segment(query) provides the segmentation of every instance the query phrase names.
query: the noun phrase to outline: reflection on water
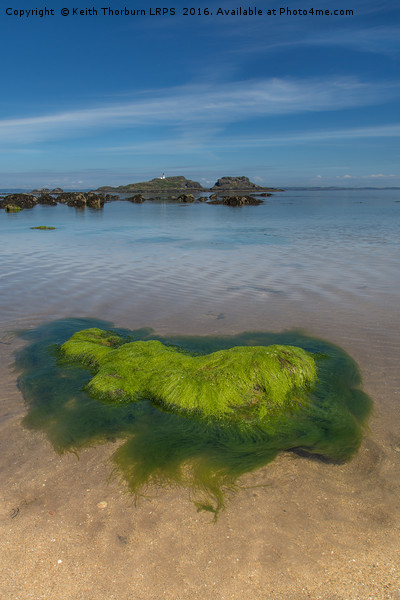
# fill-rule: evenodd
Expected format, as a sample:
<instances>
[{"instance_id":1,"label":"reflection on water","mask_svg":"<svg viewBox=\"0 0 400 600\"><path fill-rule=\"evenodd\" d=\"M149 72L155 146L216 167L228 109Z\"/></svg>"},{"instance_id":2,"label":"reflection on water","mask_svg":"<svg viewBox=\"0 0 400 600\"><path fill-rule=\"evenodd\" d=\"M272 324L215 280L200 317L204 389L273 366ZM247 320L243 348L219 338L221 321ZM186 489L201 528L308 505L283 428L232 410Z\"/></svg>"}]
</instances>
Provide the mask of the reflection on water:
<instances>
[{"instance_id":1,"label":"reflection on water","mask_svg":"<svg viewBox=\"0 0 400 600\"><path fill-rule=\"evenodd\" d=\"M76 451L87 445L114 440L125 440L113 456L114 465L132 492L138 493L148 484L179 484L194 491L194 500L199 509L210 510L216 513L223 507L225 491L234 489L239 477L270 462L280 451L289 449L342 462L349 460L359 448L364 427L371 410L371 401L360 389L360 377L356 363L341 349L325 341L309 337L298 330L279 333L247 333L225 337L206 336L196 337L180 336L161 338L148 329L133 331L115 330L132 341L156 339L194 354L204 354L240 345L249 346L279 344L299 346L317 355L319 384L311 396L311 405L292 414L276 417L269 431L248 435L238 428L206 424L191 418L163 412L146 400L121 406L103 404L89 397L82 389L92 377L92 372L60 358L58 347L77 331L91 327L110 328L112 324L91 319L66 319L48 323L19 335L29 343L17 354L16 364L20 373L19 384L29 409L23 423L28 428L44 431L57 452Z\"/></svg>"}]
</instances>

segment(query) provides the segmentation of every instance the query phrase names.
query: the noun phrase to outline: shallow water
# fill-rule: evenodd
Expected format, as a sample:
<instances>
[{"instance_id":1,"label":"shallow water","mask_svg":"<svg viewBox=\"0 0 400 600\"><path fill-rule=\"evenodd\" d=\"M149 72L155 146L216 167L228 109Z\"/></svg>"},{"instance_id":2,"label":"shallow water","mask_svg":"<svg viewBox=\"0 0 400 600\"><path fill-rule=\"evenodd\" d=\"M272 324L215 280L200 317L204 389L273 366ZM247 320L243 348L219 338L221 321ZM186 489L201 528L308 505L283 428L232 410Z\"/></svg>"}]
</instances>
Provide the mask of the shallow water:
<instances>
[{"instance_id":1,"label":"shallow water","mask_svg":"<svg viewBox=\"0 0 400 600\"><path fill-rule=\"evenodd\" d=\"M230 319L228 331L237 325L258 328L249 313L258 320L273 309L290 313L312 302L314 311L322 303L351 308L358 302L379 306L391 304L400 291L399 265L400 213L399 191L364 191L310 192L289 192L277 194L258 207L230 207L195 204L148 203L137 205L126 202L107 203L102 211L40 206L15 214L0 213L1 288L0 319L3 327L21 318L36 323L42 320L79 315L111 320L123 326L171 326L171 318L178 333L190 324L199 330L208 329L208 319ZM56 231L30 230L37 225L56 226ZM303 324L294 318L287 326Z\"/></svg>"}]
</instances>

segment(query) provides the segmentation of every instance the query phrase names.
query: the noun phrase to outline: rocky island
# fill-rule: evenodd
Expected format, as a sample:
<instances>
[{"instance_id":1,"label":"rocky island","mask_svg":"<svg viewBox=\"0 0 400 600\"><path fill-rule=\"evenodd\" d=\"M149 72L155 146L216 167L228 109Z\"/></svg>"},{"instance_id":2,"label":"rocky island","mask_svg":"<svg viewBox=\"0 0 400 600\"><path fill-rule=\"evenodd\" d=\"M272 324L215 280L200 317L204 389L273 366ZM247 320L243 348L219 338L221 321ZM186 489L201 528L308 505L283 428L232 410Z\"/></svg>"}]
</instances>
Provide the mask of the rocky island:
<instances>
[{"instance_id":1,"label":"rocky island","mask_svg":"<svg viewBox=\"0 0 400 600\"><path fill-rule=\"evenodd\" d=\"M265 192L283 191L282 189L270 188L263 187L256 184L250 181L248 177L242 176L237 177L223 177L217 180L217 181L211 189L211 191L220 192L244 192L242 191L251 192Z\"/></svg>"},{"instance_id":2,"label":"rocky island","mask_svg":"<svg viewBox=\"0 0 400 600\"><path fill-rule=\"evenodd\" d=\"M133 192L140 193L147 193L152 192L163 193L167 192L172 193L185 191L196 192L252 192L260 193L264 192L283 191L282 189L263 187L251 182L249 178L244 176L237 176L235 177L225 176L217 180L215 184L210 188L204 188L198 181L189 180L182 176L167 177L163 176L151 180L147 182L134 183L119 187L102 186L95 191L102 193L122 193L124 194Z\"/></svg>"},{"instance_id":3,"label":"rocky island","mask_svg":"<svg viewBox=\"0 0 400 600\"><path fill-rule=\"evenodd\" d=\"M106 186L102 186L95 191L102 193L112 192L113 193L129 193L134 192L149 193L153 192L162 193L172 193L184 191L195 191L197 192L204 191L204 189L199 182L186 179L184 176L176 176L172 177L158 177L146 182L134 183L116 187Z\"/></svg>"}]
</instances>

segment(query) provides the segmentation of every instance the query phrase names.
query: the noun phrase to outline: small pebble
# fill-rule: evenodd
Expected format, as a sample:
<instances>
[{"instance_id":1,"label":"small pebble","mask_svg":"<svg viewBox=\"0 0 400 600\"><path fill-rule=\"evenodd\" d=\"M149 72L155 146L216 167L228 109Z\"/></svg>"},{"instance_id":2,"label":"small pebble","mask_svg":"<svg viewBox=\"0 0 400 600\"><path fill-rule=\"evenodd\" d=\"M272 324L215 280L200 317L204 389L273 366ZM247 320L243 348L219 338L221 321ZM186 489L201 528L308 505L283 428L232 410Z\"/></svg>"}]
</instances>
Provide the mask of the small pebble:
<instances>
[{"instance_id":1,"label":"small pebble","mask_svg":"<svg viewBox=\"0 0 400 600\"><path fill-rule=\"evenodd\" d=\"M107 503L108 502L102 501L97 504L97 506L98 508L103 509L107 507Z\"/></svg>"}]
</instances>

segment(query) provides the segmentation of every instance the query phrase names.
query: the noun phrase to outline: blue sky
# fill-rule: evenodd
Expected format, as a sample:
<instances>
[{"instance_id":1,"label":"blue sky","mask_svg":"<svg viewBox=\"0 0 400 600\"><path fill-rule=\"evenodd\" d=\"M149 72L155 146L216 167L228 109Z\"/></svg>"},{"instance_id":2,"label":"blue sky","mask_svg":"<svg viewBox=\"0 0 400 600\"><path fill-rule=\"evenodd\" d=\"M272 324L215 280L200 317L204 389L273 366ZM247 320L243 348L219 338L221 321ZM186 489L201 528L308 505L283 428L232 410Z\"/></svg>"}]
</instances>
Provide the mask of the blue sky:
<instances>
[{"instance_id":1,"label":"blue sky","mask_svg":"<svg viewBox=\"0 0 400 600\"><path fill-rule=\"evenodd\" d=\"M69 4L68 0L49 1L46 6L54 11L53 17L7 15L8 1L0 8L0 31L2 43L0 114L0 188L43 186L73 188L123 184L150 179L165 171L166 175L182 175L209 185L222 175L246 175L260 184L278 186L400 186L400 68L400 12L398 1L338 0L267 2L241 3L227 0L171 2L164 6L175 7L175 15L150 15L163 3L120 1ZM353 10L354 16L279 15L280 8L294 9ZM278 14L257 16L217 15L217 9L232 10L239 8L275 9ZM103 15L103 6L114 9L145 9L146 16ZM95 7L99 15L60 16L61 8L84 10ZM183 15L183 7L212 10L213 15ZM13 0L12 11L32 10L36 5Z\"/></svg>"}]
</instances>

